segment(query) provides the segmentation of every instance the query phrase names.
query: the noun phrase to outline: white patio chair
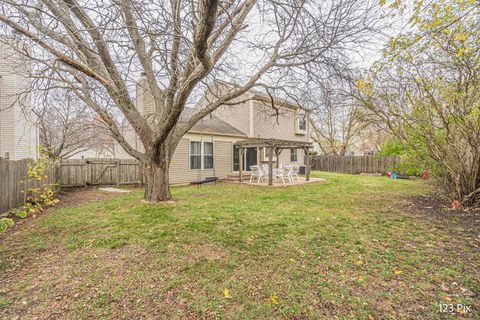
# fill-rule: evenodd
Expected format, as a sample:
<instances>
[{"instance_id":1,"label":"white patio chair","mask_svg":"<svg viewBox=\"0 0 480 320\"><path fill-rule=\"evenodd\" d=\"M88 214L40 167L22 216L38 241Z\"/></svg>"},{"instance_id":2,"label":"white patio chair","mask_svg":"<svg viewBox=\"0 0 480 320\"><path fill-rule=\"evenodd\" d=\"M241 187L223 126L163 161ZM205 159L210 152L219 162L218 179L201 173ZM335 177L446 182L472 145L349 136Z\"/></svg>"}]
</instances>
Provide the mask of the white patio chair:
<instances>
[{"instance_id":1,"label":"white patio chair","mask_svg":"<svg viewBox=\"0 0 480 320\"><path fill-rule=\"evenodd\" d=\"M262 171L260 167L256 165L249 166L252 171L252 173L250 177L250 182L251 184L254 178L258 179L257 180L257 183L259 183L261 178L262 178Z\"/></svg>"},{"instance_id":2,"label":"white patio chair","mask_svg":"<svg viewBox=\"0 0 480 320\"><path fill-rule=\"evenodd\" d=\"M293 165L289 167L291 168L291 169L289 173L290 179L290 181L293 183L295 177L300 184L299 174L298 176L299 167L294 165Z\"/></svg>"},{"instance_id":3,"label":"white patio chair","mask_svg":"<svg viewBox=\"0 0 480 320\"><path fill-rule=\"evenodd\" d=\"M269 166L265 164L261 166L262 171L265 177L268 177L269 170Z\"/></svg>"},{"instance_id":4,"label":"white patio chair","mask_svg":"<svg viewBox=\"0 0 480 320\"><path fill-rule=\"evenodd\" d=\"M274 169L273 172L273 176L277 179L283 180L282 181L282 183L285 184L285 178L287 178L287 181L291 183L292 182L290 175L290 171L293 169L291 168L284 168L280 169Z\"/></svg>"}]
</instances>

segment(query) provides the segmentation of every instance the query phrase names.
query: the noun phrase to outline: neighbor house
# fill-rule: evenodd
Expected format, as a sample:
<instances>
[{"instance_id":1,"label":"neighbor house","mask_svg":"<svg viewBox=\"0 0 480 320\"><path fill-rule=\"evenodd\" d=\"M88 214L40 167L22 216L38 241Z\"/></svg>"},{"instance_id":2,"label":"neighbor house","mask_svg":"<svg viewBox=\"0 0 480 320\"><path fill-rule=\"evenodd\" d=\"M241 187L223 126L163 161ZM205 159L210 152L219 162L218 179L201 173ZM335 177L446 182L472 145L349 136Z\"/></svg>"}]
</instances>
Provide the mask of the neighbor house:
<instances>
[{"instance_id":1,"label":"neighbor house","mask_svg":"<svg viewBox=\"0 0 480 320\"><path fill-rule=\"evenodd\" d=\"M183 136L172 158L170 169L170 183L175 184L183 184L213 176L223 178L238 174L240 163L240 153L236 142L251 139L279 139L291 141L309 142L309 135L308 114L296 105L282 99L273 99L275 109L271 107L272 101L269 96L261 92L251 91L238 98L239 103L232 106L228 105L222 106L195 124L189 132ZM266 148L248 147L243 154L243 170L249 172L252 165L268 163L268 154ZM146 78L142 78L138 81L136 102L141 114L147 114L153 112L153 101L147 90ZM274 164L289 164L304 165L304 151L300 149L286 149L279 154L278 159L274 158ZM185 108L180 118L180 122L185 122L201 109L208 104L208 96L204 96L194 108ZM138 137L130 129L127 139L137 150L144 150ZM228 90L232 85L220 81L217 85L218 90ZM125 153L119 156L124 159L130 157Z\"/></svg>"},{"instance_id":2,"label":"neighbor house","mask_svg":"<svg viewBox=\"0 0 480 320\"><path fill-rule=\"evenodd\" d=\"M14 39L2 38L0 41L0 157L8 158L12 160L17 160L27 158L37 158L39 141L38 128L35 122L35 118L31 109L31 96L30 94L31 82L28 77L30 65L21 55L15 52L12 47L5 43L5 41L17 41Z\"/></svg>"}]
</instances>

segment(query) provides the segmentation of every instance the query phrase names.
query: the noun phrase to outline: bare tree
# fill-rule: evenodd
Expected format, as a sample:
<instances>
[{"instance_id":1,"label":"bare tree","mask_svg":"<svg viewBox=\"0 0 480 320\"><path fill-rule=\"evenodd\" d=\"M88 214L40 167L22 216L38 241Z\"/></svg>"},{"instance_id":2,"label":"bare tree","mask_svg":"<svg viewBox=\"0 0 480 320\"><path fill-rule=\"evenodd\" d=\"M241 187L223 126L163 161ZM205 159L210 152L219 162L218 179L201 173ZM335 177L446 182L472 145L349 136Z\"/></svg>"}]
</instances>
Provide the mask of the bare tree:
<instances>
[{"instance_id":1,"label":"bare tree","mask_svg":"<svg viewBox=\"0 0 480 320\"><path fill-rule=\"evenodd\" d=\"M358 102L354 99L350 93L349 83L339 77L331 76L328 82L318 83L315 90L317 99L313 100L312 117L312 130L311 134L312 138L318 145L322 153L326 154L346 156L347 151L354 141L355 138L359 138L362 131L367 125L362 119Z\"/></svg>"},{"instance_id":2,"label":"bare tree","mask_svg":"<svg viewBox=\"0 0 480 320\"><path fill-rule=\"evenodd\" d=\"M280 88L282 76L315 64L320 65L330 63L327 58L337 50L360 39L374 20L370 14L376 7L376 1L346 0L314 1L300 0L244 0L240 1L200 0L176 0L166 1L128 0L93 1L83 0L3 0L0 5L0 20L6 28L22 36L22 41L17 42L16 49L37 63L33 77L39 79L47 77L73 92L87 105L101 117L113 136L126 151L145 165L146 178L145 199L153 202L171 199L168 171L171 158L180 139L195 123L222 105L230 103L255 86L276 90ZM146 89L153 97L154 109L151 114L142 115L136 108L133 95L136 79L143 73L146 79ZM207 106L201 109L186 124L178 121L184 107L192 98L208 91L213 92ZM144 152L137 150L126 141L111 110L116 109L135 131L144 147ZM225 91L211 90L208 85L217 78L225 78L239 85Z\"/></svg>"},{"instance_id":3,"label":"bare tree","mask_svg":"<svg viewBox=\"0 0 480 320\"><path fill-rule=\"evenodd\" d=\"M77 154L90 149L105 148L112 148L113 140L109 134L107 128L100 119L96 119L96 114L85 104L77 98L77 96L64 90L49 90L42 93L36 97L33 110L36 116L39 130L40 141L41 145L49 158L56 160L71 157Z\"/></svg>"}]
</instances>

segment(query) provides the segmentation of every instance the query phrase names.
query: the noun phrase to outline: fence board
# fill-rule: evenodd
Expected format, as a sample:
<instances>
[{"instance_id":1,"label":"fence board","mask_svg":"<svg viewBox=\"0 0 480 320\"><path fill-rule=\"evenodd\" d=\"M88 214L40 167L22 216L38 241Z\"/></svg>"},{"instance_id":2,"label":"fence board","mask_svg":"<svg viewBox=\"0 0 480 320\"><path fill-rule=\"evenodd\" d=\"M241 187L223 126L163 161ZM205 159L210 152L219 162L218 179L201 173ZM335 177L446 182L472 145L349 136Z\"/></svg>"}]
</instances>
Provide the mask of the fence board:
<instances>
[{"instance_id":1,"label":"fence board","mask_svg":"<svg viewBox=\"0 0 480 320\"><path fill-rule=\"evenodd\" d=\"M312 162L312 166L313 170L341 173L359 174L362 173L385 173L393 168L399 162L399 158L395 157L386 157L364 156L338 156L320 155L315 157Z\"/></svg>"},{"instance_id":2,"label":"fence board","mask_svg":"<svg viewBox=\"0 0 480 320\"><path fill-rule=\"evenodd\" d=\"M77 187L91 185L119 185L142 184L142 171L138 161L130 159L115 159L93 158L89 158L84 160L68 159L60 161L60 176L59 181L61 187Z\"/></svg>"},{"instance_id":3,"label":"fence board","mask_svg":"<svg viewBox=\"0 0 480 320\"><path fill-rule=\"evenodd\" d=\"M35 162L31 159L26 159L14 161L0 158L0 214L14 208L19 207L25 204L28 190L34 188L42 188L42 187L54 184L56 180L56 168L53 166L48 166L44 174L48 177L41 180L27 179L29 165Z\"/></svg>"},{"instance_id":4,"label":"fence board","mask_svg":"<svg viewBox=\"0 0 480 320\"><path fill-rule=\"evenodd\" d=\"M56 166L48 166L46 172L47 178L40 181L27 178L29 164L35 163L32 159L27 159L15 161L0 158L0 213L5 212L13 208L19 207L25 204L28 190L58 183L60 187L85 187L89 185L123 185L142 184L143 178L143 174L139 162L131 159L69 159L63 160Z\"/></svg>"}]
</instances>

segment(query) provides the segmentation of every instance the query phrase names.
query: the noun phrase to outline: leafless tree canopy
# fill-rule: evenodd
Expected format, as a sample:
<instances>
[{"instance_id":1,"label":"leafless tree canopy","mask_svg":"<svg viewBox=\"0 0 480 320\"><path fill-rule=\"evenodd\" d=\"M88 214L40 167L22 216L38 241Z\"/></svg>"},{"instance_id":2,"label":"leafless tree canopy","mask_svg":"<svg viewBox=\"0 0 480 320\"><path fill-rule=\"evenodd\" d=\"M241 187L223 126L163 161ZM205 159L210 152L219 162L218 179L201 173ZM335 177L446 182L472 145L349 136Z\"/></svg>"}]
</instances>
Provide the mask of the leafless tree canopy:
<instances>
[{"instance_id":1,"label":"leafless tree canopy","mask_svg":"<svg viewBox=\"0 0 480 320\"><path fill-rule=\"evenodd\" d=\"M311 133L312 137L318 145L322 154L345 155L352 142L353 138L357 137L364 126L361 120L358 105L349 93L349 82L338 77L333 76L327 81L316 82L313 90L315 97L312 102L312 115L311 120L313 129Z\"/></svg>"},{"instance_id":2,"label":"leafless tree canopy","mask_svg":"<svg viewBox=\"0 0 480 320\"><path fill-rule=\"evenodd\" d=\"M331 64L338 50L360 41L374 22L375 1L347 0L314 1L300 0L241 0L150 1L144 0L107 0L103 1L83 0L3 0L0 5L0 19L5 29L21 36L15 48L36 62L34 78L41 79L47 78L58 86L70 90L101 117L119 143L129 154L147 164L151 177L146 196L148 200L168 199L168 164L179 140L196 122L223 104L233 100L255 86L266 88L273 92L280 90L285 78L303 74L310 67ZM186 104L205 92L216 78L235 82L238 86L220 94L216 91L213 99L187 123L178 123L179 116ZM142 116L134 105L135 80L142 74L147 78L147 89L153 96L155 108L153 114ZM121 133L116 115L124 117L138 135L146 150L142 152L130 146Z\"/></svg>"},{"instance_id":3,"label":"leafless tree canopy","mask_svg":"<svg viewBox=\"0 0 480 320\"><path fill-rule=\"evenodd\" d=\"M113 147L113 140L107 128L91 109L70 92L65 90L58 90L51 89L36 96L33 109L37 119L41 144L45 153L52 159L61 159L70 157L87 150L92 149L106 149L111 150Z\"/></svg>"}]
</instances>

